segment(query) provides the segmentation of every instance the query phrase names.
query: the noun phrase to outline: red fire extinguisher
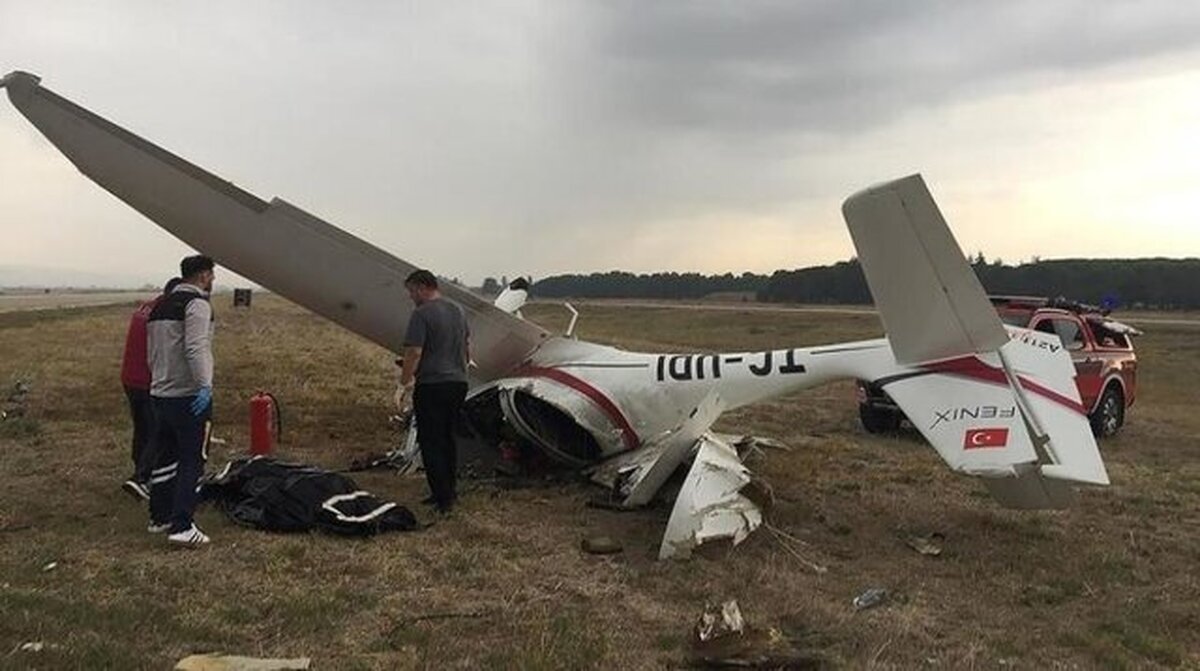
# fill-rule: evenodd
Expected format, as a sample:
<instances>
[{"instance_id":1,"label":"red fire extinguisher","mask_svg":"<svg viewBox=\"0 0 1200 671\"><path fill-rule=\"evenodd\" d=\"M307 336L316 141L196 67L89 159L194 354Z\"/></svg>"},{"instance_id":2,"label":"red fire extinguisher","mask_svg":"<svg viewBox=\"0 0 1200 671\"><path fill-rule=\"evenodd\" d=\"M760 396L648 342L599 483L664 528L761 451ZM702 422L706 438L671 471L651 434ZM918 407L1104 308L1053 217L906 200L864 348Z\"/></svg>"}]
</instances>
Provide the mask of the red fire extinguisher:
<instances>
[{"instance_id":1,"label":"red fire extinguisher","mask_svg":"<svg viewBox=\"0 0 1200 671\"><path fill-rule=\"evenodd\" d=\"M267 392L258 391L250 400L250 433L251 443L250 452L254 455L267 455L273 451L274 443L279 440L282 426L278 404L274 396Z\"/></svg>"}]
</instances>

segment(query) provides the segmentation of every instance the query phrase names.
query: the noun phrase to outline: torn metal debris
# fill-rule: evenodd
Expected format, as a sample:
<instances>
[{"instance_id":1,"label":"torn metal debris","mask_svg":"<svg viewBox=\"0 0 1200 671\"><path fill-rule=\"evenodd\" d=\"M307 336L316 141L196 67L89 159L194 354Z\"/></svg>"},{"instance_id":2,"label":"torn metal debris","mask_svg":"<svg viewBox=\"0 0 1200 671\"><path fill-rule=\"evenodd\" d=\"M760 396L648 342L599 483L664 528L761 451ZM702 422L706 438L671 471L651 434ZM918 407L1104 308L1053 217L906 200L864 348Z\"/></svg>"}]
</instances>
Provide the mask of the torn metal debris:
<instances>
[{"instance_id":1,"label":"torn metal debris","mask_svg":"<svg viewBox=\"0 0 1200 671\"><path fill-rule=\"evenodd\" d=\"M258 658L212 653L191 655L179 661L174 668L177 671L303 671L310 668L311 660L307 657L293 658L289 659L281 658Z\"/></svg>"},{"instance_id":2,"label":"torn metal debris","mask_svg":"<svg viewBox=\"0 0 1200 671\"><path fill-rule=\"evenodd\" d=\"M701 642L706 642L729 635L740 635L746 626L736 599L729 599L718 606L708 603L695 627L696 639Z\"/></svg>"},{"instance_id":3,"label":"torn metal debris","mask_svg":"<svg viewBox=\"0 0 1200 671\"><path fill-rule=\"evenodd\" d=\"M719 539L728 539L736 546L762 523L762 515L758 507L740 491L751 481L750 472L741 462L732 446L707 434L699 440L699 449L677 498L660 547L659 559L689 557L693 549L707 542Z\"/></svg>"},{"instance_id":4,"label":"torn metal debris","mask_svg":"<svg viewBox=\"0 0 1200 671\"><path fill-rule=\"evenodd\" d=\"M811 634L802 626L797 630L794 625L755 627L745 623L736 600L728 600L719 607L708 604L694 632L690 665L702 668L775 669L818 670L829 666L823 654L812 648Z\"/></svg>"},{"instance_id":5,"label":"torn metal debris","mask_svg":"<svg viewBox=\"0 0 1200 671\"><path fill-rule=\"evenodd\" d=\"M943 543L945 539L944 535L939 532L934 532L924 535L908 535L904 537L905 544L922 555L935 557L941 555L943 551Z\"/></svg>"},{"instance_id":6,"label":"torn metal debris","mask_svg":"<svg viewBox=\"0 0 1200 671\"><path fill-rule=\"evenodd\" d=\"M881 588L870 588L865 591L853 599L852 603L855 609L860 611L872 608L883 604L887 599L889 594L887 589Z\"/></svg>"},{"instance_id":7,"label":"torn metal debris","mask_svg":"<svg viewBox=\"0 0 1200 671\"><path fill-rule=\"evenodd\" d=\"M58 650L62 649L62 646L54 643L47 643L43 641L28 641L20 644L16 650L23 652L41 652L49 650Z\"/></svg>"}]
</instances>

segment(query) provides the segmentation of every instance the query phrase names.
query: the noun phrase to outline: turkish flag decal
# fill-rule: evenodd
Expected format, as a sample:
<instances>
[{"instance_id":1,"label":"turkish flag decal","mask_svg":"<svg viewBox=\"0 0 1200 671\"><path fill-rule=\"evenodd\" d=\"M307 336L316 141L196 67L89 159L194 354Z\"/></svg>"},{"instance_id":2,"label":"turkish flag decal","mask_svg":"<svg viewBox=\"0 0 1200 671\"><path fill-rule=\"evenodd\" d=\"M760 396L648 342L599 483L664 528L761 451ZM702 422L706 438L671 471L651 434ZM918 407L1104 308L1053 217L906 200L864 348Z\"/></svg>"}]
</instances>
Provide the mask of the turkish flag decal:
<instances>
[{"instance_id":1,"label":"turkish flag decal","mask_svg":"<svg viewBox=\"0 0 1200 671\"><path fill-rule=\"evenodd\" d=\"M983 429L971 429L967 430L964 436L964 449L969 449L1003 447L1007 445L1008 435L1009 431L1008 428L985 428Z\"/></svg>"}]
</instances>

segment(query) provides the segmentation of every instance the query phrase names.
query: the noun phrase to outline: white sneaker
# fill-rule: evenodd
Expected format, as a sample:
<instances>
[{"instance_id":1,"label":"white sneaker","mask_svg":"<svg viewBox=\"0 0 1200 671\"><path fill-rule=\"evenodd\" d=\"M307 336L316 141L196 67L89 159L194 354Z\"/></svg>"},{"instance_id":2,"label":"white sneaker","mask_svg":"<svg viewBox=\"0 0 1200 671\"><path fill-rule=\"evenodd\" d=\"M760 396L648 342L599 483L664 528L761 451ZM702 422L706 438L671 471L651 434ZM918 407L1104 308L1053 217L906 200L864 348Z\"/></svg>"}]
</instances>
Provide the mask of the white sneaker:
<instances>
[{"instance_id":1,"label":"white sneaker","mask_svg":"<svg viewBox=\"0 0 1200 671\"><path fill-rule=\"evenodd\" d=\"M122 489L127 493L136 499L141 500L149 500L149 490L144 484L132 479L122 482Z\"/></svg>"},{"instance_id":2,"label":"white sneaker","mask_svg":"<svg viewBox=\"0 0 1200 671\"><path fill-rule=\"evenodd\" d=\"M190 528L184 531L170 534L167 537L167 541L173 544L191 548L197 547L210 543L210 538L200 530L193 524Z\"/></svg>"},{"instance_id":3,"label":"white sneaker","mask_svg":"<svg viewBox=\"0 0 1200 671\"><path fill-rule=\"evenodd\" d=\"M152 534L160 534L169 531L172 525L168 521L167 523L157 524L152 521L147 527L147 531Z\"/></svg>"}]
</instances>

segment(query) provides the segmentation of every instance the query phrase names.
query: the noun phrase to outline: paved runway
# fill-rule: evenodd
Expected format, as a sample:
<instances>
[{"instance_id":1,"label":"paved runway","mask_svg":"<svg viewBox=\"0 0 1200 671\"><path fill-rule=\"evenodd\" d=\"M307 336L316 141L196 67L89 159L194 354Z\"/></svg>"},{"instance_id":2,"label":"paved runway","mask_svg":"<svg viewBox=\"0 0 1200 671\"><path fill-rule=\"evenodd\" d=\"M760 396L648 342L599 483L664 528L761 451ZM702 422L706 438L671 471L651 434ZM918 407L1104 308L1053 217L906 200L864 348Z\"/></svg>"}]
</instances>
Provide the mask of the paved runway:
<instances>
[{"instance_id":1,"label":"paved runway","mask_svg":"<svg viewBox=\"0 0 1200 671\"><path fill-rule=\"evenodd\" d=\"M816 313L862 315L875 314L874 308L850 306L814 306L780 305L761 303L711 303L601 299L569 301L577 305L589 305L636 308L779 313ZM123 292L71 293L26 293L0 294L0 313L27 310L60 309L134 303L152 298L152 292ZM1191 326L1200 327L1200 319L1153 317L1143 317L1135 313L1122 313L1115 318L1131 323L1136 326L1157 324ZM562 301L538 298L538 303L558 303Z\"/></svg>"},{"instance_id":2,"label":"paved runway","mask_svg":"<svg viewBox=\"0 0 1200 671\"><path fill-rule=\"evenodd\" d=\"M840 306L800 306L776 305L761 303L704 303L657 301L630 301L610 299L567 301L577 305L587 305L663 309L680 309L714 311L793 313L875 314L875 310L868 307ZM537 302L556 303L560 302L540 298Z\"/></svg>"},{"instance_id":3,"label":"paved runway","mask_svg":"<svg viewBox=\"0 0 1200 671\"><path fill-rule=\"evenodd\" d=\"M148 299L154 295L150 292L129 291L131 292L92 292L82 293L60 292L43 293L37 292L8 293L0 294L0 313L20 311L75 308L122 304L131 304Z\"/></svg>"}]
</instances>

